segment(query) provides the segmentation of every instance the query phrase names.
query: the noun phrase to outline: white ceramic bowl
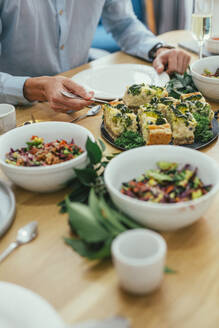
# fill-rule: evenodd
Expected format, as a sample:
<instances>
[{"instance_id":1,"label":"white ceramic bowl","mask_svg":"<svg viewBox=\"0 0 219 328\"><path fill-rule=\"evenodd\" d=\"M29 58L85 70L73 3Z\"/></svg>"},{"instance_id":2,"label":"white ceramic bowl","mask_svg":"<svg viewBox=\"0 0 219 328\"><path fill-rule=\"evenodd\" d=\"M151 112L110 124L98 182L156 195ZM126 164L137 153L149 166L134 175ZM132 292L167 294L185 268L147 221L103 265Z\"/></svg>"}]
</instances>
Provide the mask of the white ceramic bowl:
<instances>
[{"instance_id":1,"label":"white ceramic bowl","mask_svg":"<svg viewBox=\"0 0 219 328\"><path fill-rule=\"evenodd\" d=\"M201 152L180 146L166 145L168 146L151 146L141 147L121 153L111 160L106 168L104 177L107 188L115 205L130 217L149 228L163 231L174 230L190 225L204 215L211 203L216 193L219 189L219 166L217 162ZM210 192L196 200L172 204L160 204L134 199L121 193L120 189L123 182L127 182L142 175L146 170L156 168L157 161L165 161L176 162L183 165L188 164L198 168L198 176L202 179L205 184L212 184L213 186Z\"/></svg>"},{"instance_id":2,"label":"white ceramic bowl","mask_svg":"<svg viewBox=\"0 0 219 328\"><path fill-rule=\"evenodd\" d=\"M0 104L0 135L16 127L16 113L15 108L13 105L7 104Z\"/></svg>"},{"instance_id":3,"label":"white ceramic bowl","mask_svg":"<svg viewBox=\"0 0 219 328\"><path fill-rule=\"evenodd\" d=\"M41 122L16 128L6 133L0 137L0 166L7 177L13 182L19 186L31 191L42 192L51 192L56 191L65 187L67 181L74 177L74 168L82 168L86 166L87 162L87 155L86 151L76 158L62 163L44 167L21 167L10 165L5 162L5 154L9 152L11 148L15 149L26 146L26 142L34 135L44 138L45 142L49 142L58 139L64 139L68 141L75 140L73 141L85 151L85 146L88 136L94 141L93 135L85 128L75 124L63 122Z\"/></svg>"},{"instance_id":4,"label":"white ceramic bowl","mask_svg":"<svg viewBox=\"0 0 219 328\"><path fill-rule=\"evenodd\" d=\"M48 301L43 298L38 294L35 293L31 290L18 285L3 281L0 281L0 295L2 295L0 298L0 328L14 328L12 327L20 328L37 328L41 327L52 328L67 328L67 327L53 306L48 303Z\"/></svg>"},{"instance_id":5,"label":"white ceramic bowl","mask_svg":"<svg viewBox=\"0 0 219 328\"><path fill-rule=\"evenodd\" d=\"M217 37L218 39L218 36L214 36L212 37L210 38L205 41L205 46L207 50L211 53L215 54L219 54L219 40L217 40L213 39L213 37Z\"/></svg>"},{"instance_id":6,"label":"white ceramic bowl","mask_svg":"<svg viewBox=\"0 0 219 328\"><path fill-rule=\"evenodd\" d=\"M207 69L212 72L216 72L216 71L219 66L219 56L213 56L209 57L198 60L191 64L191 72L193 80L195 84L198 89L204 96L213 101L219 102L219 79L214 78L206 77L202 75L205 69Z\"/></svg>"}]
</instances>

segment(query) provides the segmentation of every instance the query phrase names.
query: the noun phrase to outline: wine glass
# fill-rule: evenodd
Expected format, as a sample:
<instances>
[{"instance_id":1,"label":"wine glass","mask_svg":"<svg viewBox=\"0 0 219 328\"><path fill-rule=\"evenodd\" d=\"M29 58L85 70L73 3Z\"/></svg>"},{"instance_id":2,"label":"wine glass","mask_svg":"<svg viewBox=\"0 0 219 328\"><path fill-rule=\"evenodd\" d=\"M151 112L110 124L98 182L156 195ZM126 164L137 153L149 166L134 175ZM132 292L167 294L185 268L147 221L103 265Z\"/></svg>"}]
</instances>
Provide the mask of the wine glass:
<instances>
[{"instance_id":1,"label":"wine glass","mask_svg":"<svg viewBox=\"0 0 219 328\"><path fill-rule=\"evenodd\" d=\"M212 29L212 22L213 4L213 0L193 0L192 25L191 23L191 25L192 33L194 37L198 42L200 51L199 52L199 58L201 59L203 56L203 51L204 41L210 37Z\"/></svg>"}]
</instances>

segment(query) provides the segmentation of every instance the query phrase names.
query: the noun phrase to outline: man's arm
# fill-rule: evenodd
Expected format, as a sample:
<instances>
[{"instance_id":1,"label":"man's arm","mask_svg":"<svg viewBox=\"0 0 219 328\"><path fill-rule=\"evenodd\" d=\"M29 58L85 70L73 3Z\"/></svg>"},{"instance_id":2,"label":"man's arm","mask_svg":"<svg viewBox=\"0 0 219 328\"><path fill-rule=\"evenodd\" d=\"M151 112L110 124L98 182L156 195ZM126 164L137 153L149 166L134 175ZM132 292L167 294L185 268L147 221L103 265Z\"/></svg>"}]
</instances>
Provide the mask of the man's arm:
<instances>
[{"instance_id":1,"label":"man's arm","mask_svg":"<svg viewBox=\"0 0 219 328\"><path fill-rule=\"evenodd\" d=\"M91 104L93 102L89 100L94 96L94 92L87 92L84 88L73 81L69 78L58 76L50 77L52 76L41 76L27 79L24 84L23 92L26 99L30 101L47 101L52 109L56 111L61 111L65 112L71 110L79 110ZM81 99L72 99L64 96L61 91L67 91L72 93L81 97Z\"/></svg>"},{"instance_id":2,"label":"man's arm","mask_svg":"<svg viewBox=\"0 0 219 328\"><path fill-rule=\"evenodd\" d=\"M21 76L14 76L0 71L0 103L9 103L14 105L21 104L30 104L35 101L47 101L52 109L59 111L79 110L92 103L90 100L94 93L89 93L81 86L72 81L71 79L59 76L52 77L46 76L37 77ZM6 38L7 37L4 44L8 43L8 49L3 49L3 45L0 38L0 57L3 50L6 54L10 46L10 42L12 42L10 38L8 40L8 33L7 32L9 21L5 20L4 26L2 22L2 14L5 2L4 0L0 0L0 37ZM63 90L79 95L82 99L71 99L62 95L61 91L65 91ZM16 6L11 5L13 10L19 10L20 5ZM6 16L8 8L6 8L5 14ZM28 11L24 13L28 16ZM3 31L6 33L2 36ZM27 76L28 74L28 68L27 70Z\"/></svg>"},{"instance_id":3,"label":"man's arm","mask_svg":"<svg viewBox=\"0 0 219 328\"><path fill-rule=\"evenodd\" d=\"M90 99L93 95L93 93L87 93L83 87L75 83L71 79L59 76L57 77L52 77L46 76L30 78L30 77L15 76L5 73L0 72L0 103L9 103L14 105L21 104L25 105L30 104L35 101L48 101L51 108L56 111L60 111L79 110L91 104ZM61 94L61 90L69 91L82 97L82 99L73 99L67 98Z\"/></svg>"},{"instance_id":4,"label":"man's arm","mask_svg":"<svg viewBox=\"0 0 219 328\"><path fill-rule=\"evenodd\" d=\"M23 88L24 84L28 77L14 76L13 76L9 74L0 72L0 102L3 103L9 103L14 105L21 104L30 104L30 102L24 97L23 92Z\"/></svg>"},{"instance_id":5,"label":"man's arm","mask_svg":"<svg viewBox=\"0 0 219 328\"><path fill-rule=\"evenodd\" d=\"M146 28L137 18L133 10L131 0L106 0L106 2L103 10L102 21L105 28L107 32L111 33L114 38L123 51L129 54L140 57L149 61L151 61L148 55L149 52L156 44L162 42L157 38L155 37L153 33Z\"/></svg>"},{"instance_id":6,"label":"man's arm","mask_svg":"<svg viewBox=\"0 0 219 328\"><path fill-rule=\"evenodd\" d=\"M137 18L134 13L131 0L106 0L102 17L104 26L109 33L111 33L123 51L127 53L144 59L149 61L153 61L153 65L160 74L166 67L168 73L171 73L175 71L182 74L186 69L190 60L190 56L181 50L161 48L157 51L153 59L149 57L149 51L162 41L159 39L142 24Z\"/></svg>"}]
</instances>

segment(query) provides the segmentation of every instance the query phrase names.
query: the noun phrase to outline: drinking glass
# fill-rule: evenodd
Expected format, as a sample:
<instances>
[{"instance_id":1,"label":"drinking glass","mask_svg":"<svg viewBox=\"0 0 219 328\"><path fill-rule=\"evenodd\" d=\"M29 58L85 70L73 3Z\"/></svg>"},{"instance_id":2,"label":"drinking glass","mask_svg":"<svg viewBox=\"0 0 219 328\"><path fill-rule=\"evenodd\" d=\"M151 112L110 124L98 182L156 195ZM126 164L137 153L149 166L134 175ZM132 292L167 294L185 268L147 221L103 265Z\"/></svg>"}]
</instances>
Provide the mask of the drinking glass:
<instances>
[{"instance_id":1,"label":"drinking glass","mask_svg":"<svg viewBox=\"0 0 219 328\"><path fill-rule=\"evenodd\" d=\"M191 25L192 33L195 39L198 41L199 45L199 58L201 59L203 56L203 51L204 41L210 37L212 29L212 22L213 4L213 0L193 0L192 25L191 23Z\"/></svg>"},{"instance_id":2,"label":"drinking glass","mask_svg":"<svg viewBox=\"0 0 219 328\"><path fill-rule=\"evenodd\" d=\"M127 291L136 294L144 294L152 292L160 286L162 281L163 277L167 247L166 243L163 237L154 231L143 229L132 229L119 234L114 240L111 247L112 256L116 271L118 275L120 285Z\"/></svg>"}]
</instances>

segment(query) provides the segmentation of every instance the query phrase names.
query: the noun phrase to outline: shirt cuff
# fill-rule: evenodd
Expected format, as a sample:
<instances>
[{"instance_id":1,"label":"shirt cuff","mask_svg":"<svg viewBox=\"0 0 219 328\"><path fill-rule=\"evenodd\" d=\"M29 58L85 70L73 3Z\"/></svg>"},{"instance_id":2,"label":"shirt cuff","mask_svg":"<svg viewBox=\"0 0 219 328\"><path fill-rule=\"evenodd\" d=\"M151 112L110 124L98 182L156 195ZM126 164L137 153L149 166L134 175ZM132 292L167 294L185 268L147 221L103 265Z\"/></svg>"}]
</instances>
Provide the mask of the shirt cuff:
<instances>
[{"instance_id":1,"label":"shirt cuff","mask_svg":"<svg viewBox=\"0 0 219 328\"><path fill-rule=\"evenodd\" d=\"M25 81L30 77L20 77L12 76L5 81L3 89L3 95L5 96L5 100L7 104L8 103L15 105L20 104L27 105L31 105L34 103L29 101L24 97L23 90L24 85Z\"/></svg>"},{"instance_id":2,"label":"shirt cuff","mask_svg":"<svg viewBox=\"0 0 219 328\"><path fill-rule=\"evenodd\" d=\"M147 44L143 45L142 44L141 51L142 50L144 51L142 55L142 57L146 60L150 62L153 62L153 60L149 55L150 51L157 45L159 44L163 44L163 42L161 40L157 39L151 39L149 43L148 41ZM143 48L144 46L144 49L142 49Z\"/></svg>"},{"instance_id":3,"label":"shirt cuff","mask_svg":"<svg viewBox=\"0 0 219 328\"><path fill-rule=\"evenodd\" d=\"M134 46L128 48L122 48L123 51L131 55L139 57L149 62L150 62L154 61L149 57L149 53L152 48L156 45L160 43L163 43L160 39L153 37L149 38L147 38L140 42L134 47Z\"/></svg>"}]
</instances>

